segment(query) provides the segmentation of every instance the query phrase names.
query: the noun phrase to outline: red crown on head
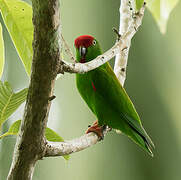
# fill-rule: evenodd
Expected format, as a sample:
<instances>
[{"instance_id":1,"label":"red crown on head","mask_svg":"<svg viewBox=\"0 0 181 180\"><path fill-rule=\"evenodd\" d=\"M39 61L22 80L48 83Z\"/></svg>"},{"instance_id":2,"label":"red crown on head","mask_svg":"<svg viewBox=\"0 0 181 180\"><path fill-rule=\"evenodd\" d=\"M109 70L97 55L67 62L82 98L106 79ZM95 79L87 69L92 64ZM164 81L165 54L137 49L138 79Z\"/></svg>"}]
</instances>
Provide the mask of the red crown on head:
<instances>
[{"instance_id":1,"label":"red crown on head","mask_svg":"<svg viewBox=\"0 0 181 180\"><path fill-rule=\"evenodd\" d=\"M94 39L92 36L88 35L84 35L77 37L74 42L75 43L75 47L78 48L81 46L86 47L86 48L92 45L92 43Z\"/></svg>"}]
</instances>

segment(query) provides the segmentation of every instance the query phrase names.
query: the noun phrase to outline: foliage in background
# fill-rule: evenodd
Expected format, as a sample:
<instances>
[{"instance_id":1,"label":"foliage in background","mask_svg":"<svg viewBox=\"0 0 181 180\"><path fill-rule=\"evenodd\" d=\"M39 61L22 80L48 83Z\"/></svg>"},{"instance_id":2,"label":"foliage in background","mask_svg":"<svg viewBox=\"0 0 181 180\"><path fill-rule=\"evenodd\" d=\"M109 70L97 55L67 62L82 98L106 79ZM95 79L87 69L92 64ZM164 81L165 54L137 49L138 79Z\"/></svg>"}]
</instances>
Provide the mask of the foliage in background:
<instances>
[{"instance_id":1,"label":"foliage in background","mask_svg":"<svg viewBox=\"0 0 181 180\"><path fill-rule=\"evenodd\" d=\"M135 0L136 10L139 11L139 9L143 6L144 0Z\"/></svg>"},{"instance_id":2,"label":"foliage in background","mask_svg":"<svg viewBox=\"0 0 181 180\"><path fill-rule=\"evenodd\" d=\"M149 9L157 23L162 34L166 33L167 23L171 12L179 1L180 0L147 0L148 3L147 4L148 9Z\"/></svg>"},{"instance_id":3,"label":"foliage in background","mask_svg":"<svg viewBox=\"0 0 181 180\"><path fill-rule=\"evenodd\" d=\"M18 120L14 122L10 127L8 131L0 136L0 139L7 136L12 135L17 135L18 132L20 127L21 121L22 120Z\"/></svg>"},{"instance_id":4,"label":"foliage in background","mask_svg":"<svg viewBox=\"0 0 181 180\"><path fill-rule=\"evenodd\" d=\"M27 88L20 91L16 93L14 93L11 87L8 82L6 82L3 84L0 80L0 130L2 125L5 122L11 114L16 111L17 108L25 101L27 94L28 90Z\"/></svg>"},{"instance_id":5,"label":"foliage in background","mask_svg":"<svg viewBox=\"0 0 181 180\"><path fill-rule=\"evenodd\" d=\"M32 45L33 35L32 14L32 10L31 6L24 2L19 0L0 0L0 8L3 19L8 31L15 46L19 56L25 67L26 72L30 75L31 70L32 54Z\"/></svg>"},{"instance_id":6,"label":"foliage in background","mask_svg":"<svg viewBox=\"0 0 181 180\"><path fill-rule=\"evenodd\" d=\"M0 79L1 77L3 72L4 64L4 44L2 32L2 27L0 23Z\"/></svg>"}]
</instances>

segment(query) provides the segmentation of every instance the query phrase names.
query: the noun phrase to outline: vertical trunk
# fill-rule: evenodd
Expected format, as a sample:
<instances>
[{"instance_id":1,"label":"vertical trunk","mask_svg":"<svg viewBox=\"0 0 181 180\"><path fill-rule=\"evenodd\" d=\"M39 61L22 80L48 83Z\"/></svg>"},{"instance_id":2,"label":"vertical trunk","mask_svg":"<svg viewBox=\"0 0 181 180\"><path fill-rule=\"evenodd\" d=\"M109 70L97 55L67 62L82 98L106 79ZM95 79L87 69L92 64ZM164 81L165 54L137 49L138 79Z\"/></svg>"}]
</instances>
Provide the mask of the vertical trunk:
<instances>
[{"instance_id":1,"label":"vertical trunk","mask_svg":"<svg viewBox=\"0 0 181 180\"><path fill-rule=\"evenodd\" d=\"M59 69L60 61L60 50L61 46L60 37L61 32L60 23L60 13L59 0L32 0L33 14L34 33L33 48L33 53L32 71L28 95L24 113L24 117L22 122L20 132L16 144L12 163L10 171L7 180L28 180L32 179L34 167L37 161L43 157L45 152L45 144L44 133L46 126L50 107L50 103L49 99L52 95L56 76Z\"/></svg>"}]
</instances>

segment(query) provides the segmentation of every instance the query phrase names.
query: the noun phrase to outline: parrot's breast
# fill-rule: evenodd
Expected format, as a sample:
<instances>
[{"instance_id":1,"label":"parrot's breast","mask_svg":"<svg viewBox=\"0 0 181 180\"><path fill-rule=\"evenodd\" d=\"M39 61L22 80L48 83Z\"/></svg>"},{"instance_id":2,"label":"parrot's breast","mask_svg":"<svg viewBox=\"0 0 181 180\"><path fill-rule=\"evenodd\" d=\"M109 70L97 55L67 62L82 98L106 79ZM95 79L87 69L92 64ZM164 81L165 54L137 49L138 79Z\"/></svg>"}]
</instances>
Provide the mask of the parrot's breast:
<instances>
[{"instance_id":1,"label":"parrot's breast","mask_svg":"<svg viewBox=\"0 0 181 180\"><path fill-rule=\"evenodd\" d=\"M94 107L93 109L95 98L96 88L93 81L91 72L87 72L89 73L81 74L76 74L76 84L79 92L81 96L91 109L94 113Z\"/></svg>"},{"instance_id":2,"label":"parrot's breast","mask_svg":"<svg viewBox=\"0 0 181 180\"><path fill-rule=\"evenodd\" d=\"M103 113L104 111L104 109L99 109L104 107L103 103L104 105L103 99L98 90L100 90L99 89L98 85L95 85L96 71L96 70L83 74L76 74L76 82L78 90L81 96L87 104L91 110L97 117L99 119L100 115L103 116L99 113ZM102 121L104 118L101 118Z\"/></svg>"},{"instance_id":3,"label":"parrot's breast","mask_svg":"<svg viewBox=\"0 0 181 180\"><path fill-rule=\"evenodd\" d=\"M96 82L97 75L96 70L83 74L76 74L76 82L78 90L81 96L87 104L93 113L96 115L100 125L108 122L110 119L109 117L113 116L113 109L110 107L112 106L111 104L106 102L106 97L100 92L100 88L98 84L94 83Z\"/></svg>"}]
</instances>

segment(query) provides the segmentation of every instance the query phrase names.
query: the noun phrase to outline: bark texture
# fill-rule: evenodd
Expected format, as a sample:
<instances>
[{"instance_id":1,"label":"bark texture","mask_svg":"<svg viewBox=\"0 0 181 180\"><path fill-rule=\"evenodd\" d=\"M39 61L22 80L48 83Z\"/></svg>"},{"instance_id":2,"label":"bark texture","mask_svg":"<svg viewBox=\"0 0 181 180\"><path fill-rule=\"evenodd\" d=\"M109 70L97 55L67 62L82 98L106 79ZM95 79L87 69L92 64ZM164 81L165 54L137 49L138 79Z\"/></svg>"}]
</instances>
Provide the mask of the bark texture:
<instances>
[{"instance_id":1,"label":"bark texture","mask_svg":"<svg viewBox=\"0 0 181 180\"><path fill-rule=\"evenodd\" d=\"M60 36L61 32L60 23L60 19L59 15L60 13L59 0L32 0L33 14L34 33L33 48L33 55L32 70L29 89L26 105L24 113L24 117L21 125L21 129L17 140L12 163L10 171L7 180L28 180L32 179L33 172L36 161L44 157L46 144L46 141L44 137L44 132L46 127L50 106L51 101L49 99L53 94L53 90L56 76L59 69L60 63L60 53L61 45Z\"/></svg>"}]
</instances>

